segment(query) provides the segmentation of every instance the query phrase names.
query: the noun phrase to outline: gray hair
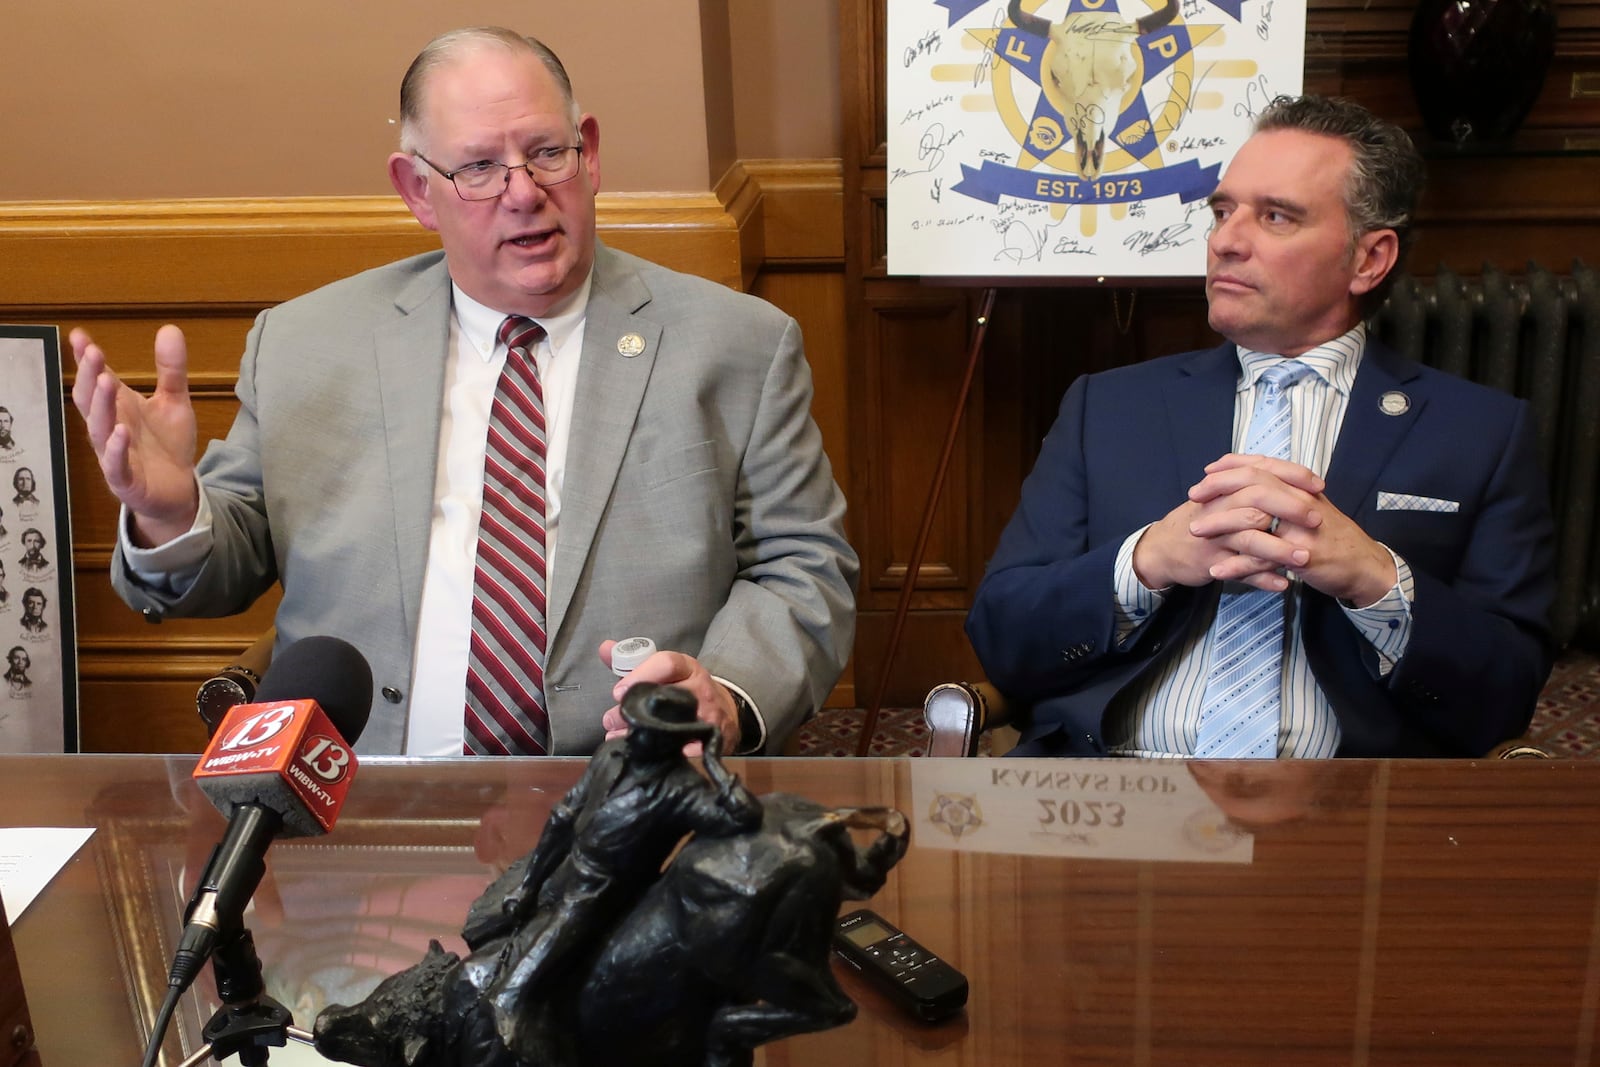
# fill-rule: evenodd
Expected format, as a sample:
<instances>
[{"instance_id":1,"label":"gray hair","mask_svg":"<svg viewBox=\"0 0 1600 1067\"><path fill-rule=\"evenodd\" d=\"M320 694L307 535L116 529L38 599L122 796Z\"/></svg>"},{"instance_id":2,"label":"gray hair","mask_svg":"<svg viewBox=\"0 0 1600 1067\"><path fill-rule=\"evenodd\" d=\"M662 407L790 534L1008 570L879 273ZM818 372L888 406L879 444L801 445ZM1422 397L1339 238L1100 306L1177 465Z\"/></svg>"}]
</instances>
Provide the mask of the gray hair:
<instances>
[{"instance_id":1,"label":"gray hair","mask_svg":"<svg viewBox=\"0 0 1600 1067\"><path fill-rule=\"evenodd\" d=\"M1255 132L1289 129L1336 138L1351 146L1352 159L1343 196L1353 244L1363 235L1381 229L1392 229L1398 237L1397 261L1381 283L1363 297L1363 312L1370 314L1384 302L1415 240L1414 225L1417 202L1426 179L1423 159L1408 135L1396 125L1378 117L1354 101L1308 94L1300 97L1279 96L1256 117Z\"/></svg>"},{"instance_id":2,"label":"gray hair","mask_svg":"<svg viewBox=\"0 0 1600 1067\"><path fill-rule=\"evenodd\" d=\"M497 26L478 26L448 31L429 42L411 63L402 80L400 92L400 151L410 153L420 152L423 142L421 131L424 96L430 76L439 68L481 47L498 46L512 52L524 52L537 58L553 76L562 94L574 131L578 129L581 113L573 93L569 75L557 54L536 38ZM416 161L420 173L424 165Z\"/></svg>"}]
</instances>

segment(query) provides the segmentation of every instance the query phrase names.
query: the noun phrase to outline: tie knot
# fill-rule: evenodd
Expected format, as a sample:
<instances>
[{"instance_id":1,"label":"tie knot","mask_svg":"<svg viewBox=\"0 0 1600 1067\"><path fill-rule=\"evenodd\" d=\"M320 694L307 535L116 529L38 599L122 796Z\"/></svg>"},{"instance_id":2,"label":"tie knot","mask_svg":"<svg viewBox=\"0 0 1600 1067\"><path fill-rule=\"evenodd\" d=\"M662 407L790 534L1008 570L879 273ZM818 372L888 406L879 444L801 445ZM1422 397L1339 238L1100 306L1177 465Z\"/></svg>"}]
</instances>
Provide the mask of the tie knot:
<instances>
[{"instance_id":1,"label":"tie knot","mask_svg":"<svg viewBox=\"0 0 1600 1067\"><path fill-rule=\"evenodd\" d=\"M1285 359L1269 366L1262 373L1259 380L1270 390L1282 390L1288 388L1313 371L1310 366L1297 360Z\"/></svg>"},{"instance_id":2,"label":"tie knot","mask_svg":"<svg viewBox=\"0 0 1600 1067\"><path fill-rule=\"evenodd\" d=\"M533 320L523 316L509 315L503 321L498 330L498 338L508 349L521 351L525 354L530 353L532 348L545 333L543 327Z\"/></svg>"}]
</instances>

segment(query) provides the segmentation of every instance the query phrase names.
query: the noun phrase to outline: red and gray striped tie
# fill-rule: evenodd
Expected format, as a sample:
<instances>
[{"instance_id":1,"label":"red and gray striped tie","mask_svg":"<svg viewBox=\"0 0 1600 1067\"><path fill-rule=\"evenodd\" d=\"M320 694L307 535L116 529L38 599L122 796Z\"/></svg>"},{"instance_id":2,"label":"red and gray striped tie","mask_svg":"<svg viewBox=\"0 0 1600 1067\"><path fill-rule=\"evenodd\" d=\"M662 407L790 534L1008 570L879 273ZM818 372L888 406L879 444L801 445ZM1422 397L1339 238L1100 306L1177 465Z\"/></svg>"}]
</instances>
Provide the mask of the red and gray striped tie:
<instances>
[{"instance_id":1,"label":"red and gray striped tie","mask_svg":"<svg viewBox=\"0 0 1600 1067\"><path fill-rule=\"evenodd\" d=\"M508 350L492 405L488 429L472 612L472 628L467 677L464 740L465 755L543 755L549 749L549 725L544 696L546 637L546 429L542 391L532 350L545 332L536 322L522 316L507 316L497 334Z\"/></svg>"}]
</instances>

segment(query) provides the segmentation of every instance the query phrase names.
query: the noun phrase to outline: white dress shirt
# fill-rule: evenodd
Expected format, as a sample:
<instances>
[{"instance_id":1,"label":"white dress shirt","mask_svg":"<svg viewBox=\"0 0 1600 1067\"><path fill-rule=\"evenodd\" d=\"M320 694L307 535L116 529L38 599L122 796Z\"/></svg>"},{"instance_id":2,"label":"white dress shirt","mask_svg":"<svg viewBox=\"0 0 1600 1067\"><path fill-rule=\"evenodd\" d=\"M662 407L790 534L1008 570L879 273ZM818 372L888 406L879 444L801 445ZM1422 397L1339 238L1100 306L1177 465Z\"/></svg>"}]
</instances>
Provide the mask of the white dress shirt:
<instances>
[{"instance_id":1,"label":"white dress shirt","mask_svg":"<svg viewBox=\"0 0 1600 1067\"><path fill-rule=\"evenodd\" d=\"M505 315L477 302L453 285L453 307L428 557L424 573L405 752L409 755L461 755L463 750L464 689L470 645L474 576L488 425L495 389L508 352L496 337ZM535 319L546 331L532 353L538 369L546 419L546 584L551 584L561 508L561 495L590 283L586 282L556 313Z\"/></svg>"},{"instance_id":2,"label":"white dress shirt","mask_svg":"<svg viewBox=\"0 0 1600 1067\"><path fill-rule=\"evenodd\" d=\"M1151 757L1193 754L1213 642L1213 617L1199 620L1187 641L1153 675L1120 696L1108 710L1106 732L1109 749L1122 755ZM1336 444L1365 346L1365 326L1360 326L1295 358L1314 370L1291 390L1291 459L1324 477ZM1314 678L1302 641L1301 614L1296 603L1285 649L1278 755L1321 758L1336 754L1341 734L1332 706ZM1409 565L1391 551L1397 570L1397 583L1375 604L1360 607L1341 602L1344 613L1377 651L1380 675L1386 675L1404 653L1410 634L1414 584ZM1164 591L1145 588L1132 568L1133 549L1148 526L1133 532L1122 544L1113 570L1117 642L1126 644L1164 602ZM1255 405L1257 381L1264 370L1282 357L1239 348L1241 371L1235 401L1233 451L1241 450ZM1301 582L1292 581L1287 595L1297 600L1302 594Z\"/></svg>"}]
</instances>

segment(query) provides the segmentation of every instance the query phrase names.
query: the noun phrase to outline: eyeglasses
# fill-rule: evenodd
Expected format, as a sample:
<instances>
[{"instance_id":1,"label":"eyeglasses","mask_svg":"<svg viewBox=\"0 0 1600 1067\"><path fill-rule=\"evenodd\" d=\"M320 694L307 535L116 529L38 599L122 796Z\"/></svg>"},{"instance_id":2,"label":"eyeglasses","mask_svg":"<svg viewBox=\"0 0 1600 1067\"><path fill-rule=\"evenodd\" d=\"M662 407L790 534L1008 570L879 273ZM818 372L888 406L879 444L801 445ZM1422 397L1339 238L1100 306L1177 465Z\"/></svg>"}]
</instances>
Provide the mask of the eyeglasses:
<instances>
[{"instance_id":1,"label":"eyeglasses","mask_svg":"<svg viewBox=\"0 0 1600 1067\"><path fill-rule=\"evenodd\" d=\"M525 163L515 166L493 161L479 161L451 171L446 171L418 152L412 152L437 173L450 180L462 200L477 201L498 198L508 188L513 170L524 170L534 183L542 188L548 188L571 180L578 173L582 144L574 146L549 146L535 149Z\"/></svg>"}]
</instances>

